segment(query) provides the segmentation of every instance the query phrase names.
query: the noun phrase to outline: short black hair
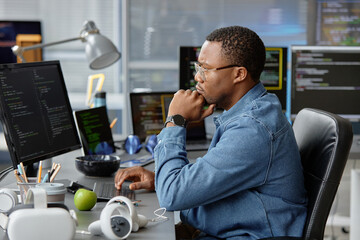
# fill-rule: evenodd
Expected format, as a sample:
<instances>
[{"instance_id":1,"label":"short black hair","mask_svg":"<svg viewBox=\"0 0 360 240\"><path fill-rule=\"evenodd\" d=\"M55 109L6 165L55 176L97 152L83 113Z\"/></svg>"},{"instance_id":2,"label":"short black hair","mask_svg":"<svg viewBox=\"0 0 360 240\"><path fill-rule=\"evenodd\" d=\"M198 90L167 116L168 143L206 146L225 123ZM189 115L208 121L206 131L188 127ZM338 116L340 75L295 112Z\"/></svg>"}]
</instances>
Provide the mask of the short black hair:
<instances>
[{"instance_id":1,"label":"short black hair","mask_svg":"<svg viewBox=\"0 0 360 240\"><path fill-rule=\"evenodd\" d=\"M245 67L250 74L252 78L255 82L259 81L261 73L264 69L266 53L265 52L265 47L263 42L257 34L253 31L245 27L237 26L231 26L229 27L220 28L215 30L206 37L206 41L214 41L222 43L222 53L225 58L230 64L234 64L239 65Z\"/></svg>"}]
</instances>

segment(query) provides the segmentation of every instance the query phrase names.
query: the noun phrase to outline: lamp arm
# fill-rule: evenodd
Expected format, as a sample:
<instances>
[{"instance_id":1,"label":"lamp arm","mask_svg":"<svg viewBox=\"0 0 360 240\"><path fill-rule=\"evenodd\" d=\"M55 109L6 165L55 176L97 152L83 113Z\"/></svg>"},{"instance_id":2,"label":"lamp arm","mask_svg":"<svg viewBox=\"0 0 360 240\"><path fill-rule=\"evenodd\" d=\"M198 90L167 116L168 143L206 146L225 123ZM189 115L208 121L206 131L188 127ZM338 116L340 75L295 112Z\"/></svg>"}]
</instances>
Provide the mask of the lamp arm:
<instances>
[{"instance_id":1,"label":"lamp arm","mask_svg":"<svg viewBox=\"0 0 360 240\"><path fill-rule=\"evenodd\" d=\"M42 48L50 46L64 43L72 41L81 40L82 40L85 38L81 36L79 37L74 38L58 41L50 43L43 44L39 44L23 47L16 45L12 47L12 50L15 55L18 56L25 62L25 60L23 57L23 52L30 50L36 49L38 48Z\"/></svg>"},{"instance_id":2,"label":"lamp arm","mask_svg":"<svg viewBox=\"0 0 360 240\"><path fill-rule=\"evenodd\" d=\"M50 46L64 43L72 41L84 39L81 37L77 37L75 38L74 38L58 41L50 43L42 44L38 44L25 47L22 48L24 52L25 51L39 48L42 48Z\"/></svg>"}]
</instances>

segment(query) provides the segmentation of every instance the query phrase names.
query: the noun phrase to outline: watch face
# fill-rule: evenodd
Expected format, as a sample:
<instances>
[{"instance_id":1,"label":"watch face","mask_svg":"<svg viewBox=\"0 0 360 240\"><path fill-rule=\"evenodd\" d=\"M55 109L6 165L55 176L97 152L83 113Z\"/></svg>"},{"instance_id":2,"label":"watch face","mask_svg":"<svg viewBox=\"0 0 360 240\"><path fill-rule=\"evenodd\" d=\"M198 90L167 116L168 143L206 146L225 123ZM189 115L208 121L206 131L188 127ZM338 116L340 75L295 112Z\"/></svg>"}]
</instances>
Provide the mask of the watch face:
<instances>
[{"instance_id":1,"label":"watch face","mask_svg":"<svg viewBox=\"0 0 360 240\"><path fill-rule=\"evenodd\" d=\"M175 124L180 126L184 126L185 124L185 120L181 115L177 114L173 116L173 119Z\"/></svg>"}]
</instances>

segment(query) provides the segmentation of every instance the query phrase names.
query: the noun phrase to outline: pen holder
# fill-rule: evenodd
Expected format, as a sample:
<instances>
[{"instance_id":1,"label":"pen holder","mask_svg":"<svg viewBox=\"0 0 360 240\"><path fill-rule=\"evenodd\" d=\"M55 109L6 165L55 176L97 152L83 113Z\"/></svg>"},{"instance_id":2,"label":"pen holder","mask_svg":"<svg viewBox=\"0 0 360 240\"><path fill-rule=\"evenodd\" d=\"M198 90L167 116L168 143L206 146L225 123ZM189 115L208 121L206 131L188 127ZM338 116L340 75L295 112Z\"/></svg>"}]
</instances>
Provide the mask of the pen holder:
<instances>
[{"instance_id":1,"label":"pen holder","mask_svg":"<svg viewBox=\"0 0 360 240\"><path fill-rule=\"evenodd\" d=\"M42 188L46 190L47 194L47 202L50 203L60 203L64 204L66 189L63 183L39 183L34 187L38 188Z\"/></svg>"},{"instance_id":2,"label":"pen holder","mask_svg":"<svg viewBox=\"0 0 360 240\"><path fill-rule=\"evenodd\" d=\"M19 188L20 192L21 202L24 203L26 198L27 193L30 188L34 188L36 186L37 182L37 178L30 178L32 177L28 178L28 183L24 182L18 182L17 184Z\"/></svg>"},{"instance_id":3,"label":"pen holder","mask_svg":"<svg viewBox=\"0 0 360 240\"><path fill-rule=\"evenodd\" d=\"M37 183L36 178L28 178L29 183L23 183L19 182L17 183L20 191L21 201L23 204L25 201L27 193L30 188L42 188L46 190L47 194L47 202L50 203L60 203L64 204L66 189L63 183Z\"/></svg>"}]
</instances>

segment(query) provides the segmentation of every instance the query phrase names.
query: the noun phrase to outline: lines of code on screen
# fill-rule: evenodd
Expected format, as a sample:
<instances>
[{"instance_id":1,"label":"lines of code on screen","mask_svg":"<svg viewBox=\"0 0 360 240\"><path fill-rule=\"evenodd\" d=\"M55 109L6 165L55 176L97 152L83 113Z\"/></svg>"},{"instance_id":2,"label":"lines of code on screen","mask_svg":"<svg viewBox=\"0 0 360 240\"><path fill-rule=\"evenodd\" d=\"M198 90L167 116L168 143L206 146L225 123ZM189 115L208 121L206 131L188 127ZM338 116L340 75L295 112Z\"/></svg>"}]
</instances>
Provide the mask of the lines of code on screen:
<instances>
[{"instance_id":1,"label":"lines of code on screen","mask_svg":"<svg viewBox=\"0 0 360 240\"><path fill-rule=\"evenodd\" d=\"M66 91L64 87L62 76L59 72L58 65L52 65L24 68L6 68L0 70L0 81L1 97L3 116L6 122L12 143L17 156L20 161L26 160L61 151L77 144L77 137L74 133L75 131L70 108L69 107Z\"/></svg>"},{"instance_id":2,"label":"lines of code on screen","mask_svg":"<svg viewBox=\"0 0 360 240\"><path fill-rule=\"evenodd\" d=\"M349 115L348 118L358 118L360 115L360 84L359 80L360 70L360 48L356 48L336 47L332 48L328 47L314 47L310 49L303 49L299 48L293 51L292 64L292 92L291 111L295 114L303 108L308 107L316 108L342 115Z\"/></svg>"}]
</instances>

